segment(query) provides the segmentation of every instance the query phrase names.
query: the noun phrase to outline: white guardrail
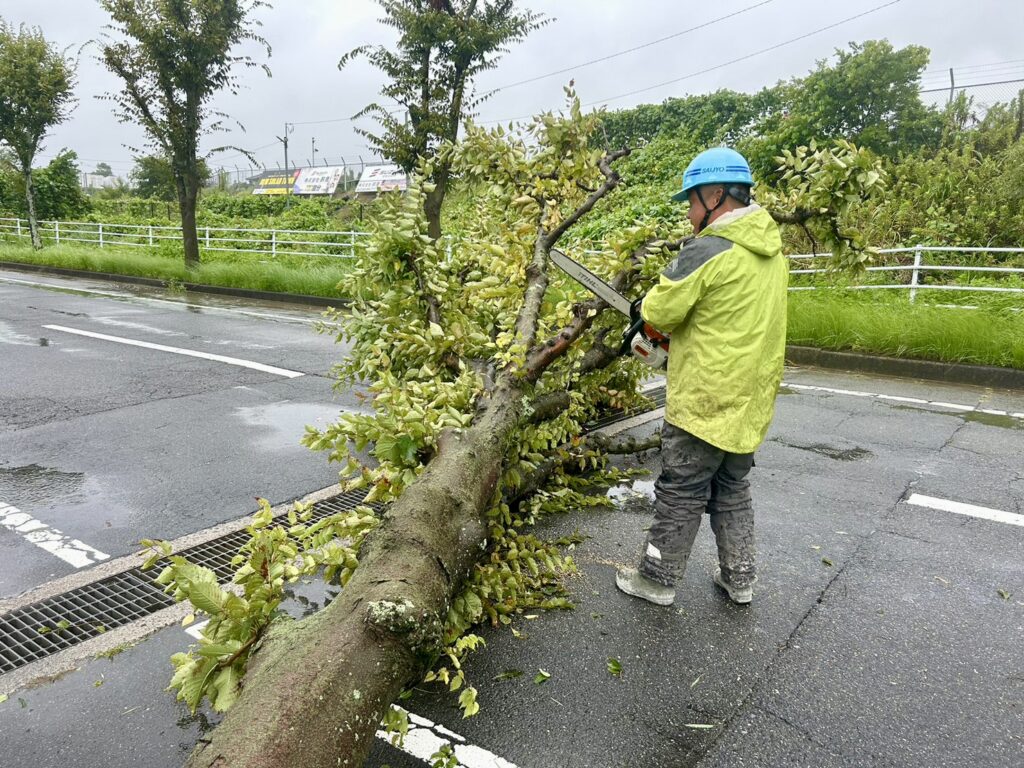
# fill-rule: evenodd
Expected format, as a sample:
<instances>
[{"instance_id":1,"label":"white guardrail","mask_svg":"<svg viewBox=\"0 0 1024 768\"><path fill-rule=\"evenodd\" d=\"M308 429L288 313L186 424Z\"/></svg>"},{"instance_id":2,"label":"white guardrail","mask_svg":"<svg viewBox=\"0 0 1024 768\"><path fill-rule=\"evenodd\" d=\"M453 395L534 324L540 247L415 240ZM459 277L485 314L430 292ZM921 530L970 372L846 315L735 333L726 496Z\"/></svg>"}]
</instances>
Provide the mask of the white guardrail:
<instances>
[{"instance_id":1,"label":"white guardrail","mask_svg":"<svg viewBox=\"0 0 1024 768\"><path fill-rule=\"evenodd\" d=\"M848 284L840 287L856 290L909 290L909 301L915 301L918 291L926 290L1024 294L1024 267L1006 266L980 266L951 263L927 263L927 261L942 261L941 255L991 254L1005 256L1020 255L1024 264L1024 248L935 246L920 245L915 247L879 249L879 263L866 268L867 276L858 284ZM1020 276L1018 285L1001 286L972 284L970 276L980 274L998 277ZM808 267L790 270L791 276L808 275L829 275L834 271L824 267ZM929 273L952 273L964 282L927 283L925 279ZM790 259L795 262L819 260L823 261L831 257L830 253L790 255ZM886 281L883 276L887 274L910 274L906 282ZM814 285L793 285L791 280L790 290L815 290L824 286ZM872 281L875 274L884 279L880 282Z\"/></svg>"},{"instance_id":2,"label":"white guardrail","mask_svg":"<svg viewBox=\"0 0 1024 768\"><path fill-rule=\"evenodd\" d=\"M1024 266L975 266L967 264L933 263L947 261L950 255L987 254L1009 257L1021 255L1020 263L1024 265L1024 248L920 246L904 248L880 249L878 263L867 268L867 275L858 283L841 287L859 290L909 290L909 300L914 301L919 291L926 290L1024 294ZM199 226L197 230L200 248L205 251L252 254L271 256L287 255L313 257L353 258L357 247L369 236L368 232L301 230L258 229ZM182 241L181 227L114 223L39 221L40 235L44 240L56 243L71 242L107 247L112 246L151 247L165 241ZM789 257L794 263L790 290L812 290L835 285L830 278L832 271L827 266L817 267L814 262L824 263L832 254L795 254ZM0 237L29 238L27 219L0 217ZM1008 278L1006 286L973 284L969 277L980 274ZM927 274L950 273L956 275L957 282L926 282ZM906 281L884 280L886 274L908 275ZM802 283L814 280L815 274L827 278L819 285Z\"/></svg>"},{"instance_id":3,"label":"white guardrail","mask_svg":"<svg viewBox=\"0 0 1024 768\"><path fill-rule=\"evenodd\" d=\"M352 258L359 241L369 235L365 232L351 231L256 229L198 226L197 231L200 248L205 251L256 254L273 256L282 255L317 257ZM181 226L137 225L133 224L63 221L38 221L40 236L45 241L56 243L74 242L105 247L110 246L151 247L166 241L182 242ZM0 218L0 235L26 239L30 237L28 220L18 218Z\"/></svg>"}]
</instances>

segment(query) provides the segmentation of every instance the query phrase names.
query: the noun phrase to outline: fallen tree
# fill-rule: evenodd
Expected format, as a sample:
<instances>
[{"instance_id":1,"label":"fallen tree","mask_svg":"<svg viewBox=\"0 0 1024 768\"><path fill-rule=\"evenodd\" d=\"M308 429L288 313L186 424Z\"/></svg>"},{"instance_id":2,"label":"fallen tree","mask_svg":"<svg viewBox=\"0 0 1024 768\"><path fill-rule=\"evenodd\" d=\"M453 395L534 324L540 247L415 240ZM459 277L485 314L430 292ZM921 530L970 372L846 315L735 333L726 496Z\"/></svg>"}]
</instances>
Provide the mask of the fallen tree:
<instances>
[{"instance_id":1,"label":"fallen tree","mask_svg":"<svg viewBox=\"0 0 1024 768\"><path fill-rule=\"evenodd\" d=\"M392 199L347 285L359 298L350 316L337 318L352 349L337 369L340 385L365 384L372 413L346 413L327 429L309 432L307 442L339 462L350 486L367 488L367 501L389 502L379 521L366 509L313 524L297 509L286 528L270 526L269 507L253 522L251 542L237 558L239 595L219 588L208 573L174 557L159 579L212 617L197 650L176 656L173 688L193 709L204 696L228 715L191 756L188 766L360 766L382 721L400 734L406 725L390 706L406 687L423 679L440 679L456 692L467 717L477 711L476 691L466 682L460 659L483 641L467 631L479 622L506 623L523 609L569 607L557 583L572 559L529 531L532 523L547 512L593 502L578 474L585 469L605 470L608 455L652 446L585 436L582 426L603 407L637 404L637 383L650 369L615 352L624 320L548 266L549 251L569 240L579 222L628 193L616 168L631 153L603 150L597 142L598 116L582 114L572 91L566 116L543 115L518 133L470 127L463 143L445 148L462 184L473 191L473 216L448 253L429 235L421 201L430 186L421 180L406 196ZM802 226L811 227L883 182L866 174L872 158L847 145L789 158L791 187L773 199ZM680 212L635 223L588 263L627 295L637 295L679 245L687 230ZM277 609L286 582L319 571L345 588L325 610L300 621L285 620ZM852 234L829 224L817 235L859 260ZM154 560L168 553L155 544Z\"/></svg>"}]
</instances>

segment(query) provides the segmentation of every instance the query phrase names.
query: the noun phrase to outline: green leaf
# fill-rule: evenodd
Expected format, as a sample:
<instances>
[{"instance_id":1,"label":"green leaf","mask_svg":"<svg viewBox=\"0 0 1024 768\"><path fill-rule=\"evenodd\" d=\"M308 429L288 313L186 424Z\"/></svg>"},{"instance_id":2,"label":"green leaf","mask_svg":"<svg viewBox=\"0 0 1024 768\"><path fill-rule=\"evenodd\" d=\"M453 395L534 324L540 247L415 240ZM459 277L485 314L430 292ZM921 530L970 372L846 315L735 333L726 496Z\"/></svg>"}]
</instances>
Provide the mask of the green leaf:
<instances>
[{"instance_id":1,"label":"green leaf","mask_svg":"<svg viewBox=\"0 0 1024 768\"><path fill-rule=\"evenodd\" d=\"M0 694L0 704L2 704L8 700L9 698L10 697L6 694Z\"/></svg>"},{"instance_id":2,"label":"green leaf","mask_svg":"<svg viewBox=\"0 0 1024 768\"><path fill-rule=\"evenodd\" d=\"M617 677L621 676L623 669L621 662L616 658L610 657L607 662L607 668L610 674Z\"/></svg>"},{"instance_id":3,"label":"green leaf","mask_svg":"<svg viewBox=\"0 0 1024 768\"><path fill-rule=\"evenodd\" d=\"M832 560L824 556L821 560L822 563L828 567L833 567L834 564Z\"/></svg>"},{"instance_id":4,"label":"green leaf","mask_svg":"<svg viewBox=\"0 0 1024 768\"><path fill-rule=\"evenodd\" d=\"M464 719L472 716L478 713L480 708L476 700L477 692L475 688L470 686L463 690L459 697L459 704L463 711L463 715Z\"/></svg>"},{"instance_id":5,"label":"green leaf","mask_svg":"<svg viewBox=\"0 0 1024 768\"><path fill-rule=\"evenodd\" d=\"M539 685L543 684L549 680L551 676L548 672L542 669L539 669L533 680L535 684Z\"/></svg>"},{"instance_id":6,"label":"green leaf","mask_svg":"<svg viewBox=\"0 0 1024 768\"><path fill-rule=\"evenodd\" d=\"M1012 597L1012 593L1011 593L1004 589L1000 588L996 591L1003 600L1008 600Z\"/></svg>"},{"instance_id":7,"label":"green leaf","mask_svg":"<svg viewBox=\"0 0 1024 768\"><path fill-rule=\"evenodd\" d=\"M221 610L225 594L216 583L198 582L192 584L188 594L188 598L194 607L212 616L216 614Z\"/></svg>"},{"instance_id":8,"label":"green leaf","mask_svg":"<svg viewBox=\"0 0 1024 768\"><path fill-rule=\"evenodd\" d=\"M504 681L514 679L521 677L524 673L521 669L508 669L497 675L492 678L496 681Z\"/></svg>"}]
</instances>

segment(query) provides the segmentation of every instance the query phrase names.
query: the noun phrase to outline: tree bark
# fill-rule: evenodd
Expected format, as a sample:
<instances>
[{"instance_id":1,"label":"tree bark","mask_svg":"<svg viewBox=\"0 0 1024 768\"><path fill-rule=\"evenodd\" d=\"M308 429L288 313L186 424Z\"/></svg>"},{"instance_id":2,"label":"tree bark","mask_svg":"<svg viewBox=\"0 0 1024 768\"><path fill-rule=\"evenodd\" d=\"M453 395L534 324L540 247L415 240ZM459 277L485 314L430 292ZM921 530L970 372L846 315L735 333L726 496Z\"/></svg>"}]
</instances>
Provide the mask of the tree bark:
<instances>
[{"instance_id":1,"label":"tree bark","mask_svg":"<svg viewBox=\"0 0 1024 768\"><path fill-rule=\"evenodd\" d=\"M446 166L438 169L435 179L435 188L424 196L424 213L427 220L429 237L436 242L442 237L441 218L442 208L448 185L449 170Z\"/></svg>"},{"instance_id":2,"label":"tree bark","mask_svg":"<svg viewBox=\"0 0 1024 768\"><path fill-rule=\"evenodd\" d=\"M185 266L189 270L198 268L200 264L200 259L196 221L196 208L198 192L198 179L180 178L176 175L175 179L178 195L180 212L182 223L182 234Z\"/></svg>"},{"instance_id":3,"label":"tree bark","mask_svg":"<svg viewBox=\"0 0 1024 768\"><path fill-rule=\"evenodd\" d=\"M39 251L43 248L37 220L34 196L34 187L32 179L31 168L23 168L23 176L25 184L26 198L31 242L34 249Z\"/></svg>"},{"instance_id":4,"label":"tree bark","mask_svg":"<svg viewBox=\"0 0 1024 768\"><path fill-rule=\"evenodd\" d=\"M387 512L383 521L363 542L359 566L339 597L324 610L305 620L280 625L271 631L244 678L244 692L209 739L203 740L188 760L188 768L242 767L265 768L301 765L305 768L362 766L385 711L406 686L421 678L440 639L453 593L467 577L486 542L487 531L479 515L493 499L509 435L522 416L522 385L507 378L494 392L479 420L467 431L446 433L437 454L420 477Z\"/></svg>"}]
</instances>

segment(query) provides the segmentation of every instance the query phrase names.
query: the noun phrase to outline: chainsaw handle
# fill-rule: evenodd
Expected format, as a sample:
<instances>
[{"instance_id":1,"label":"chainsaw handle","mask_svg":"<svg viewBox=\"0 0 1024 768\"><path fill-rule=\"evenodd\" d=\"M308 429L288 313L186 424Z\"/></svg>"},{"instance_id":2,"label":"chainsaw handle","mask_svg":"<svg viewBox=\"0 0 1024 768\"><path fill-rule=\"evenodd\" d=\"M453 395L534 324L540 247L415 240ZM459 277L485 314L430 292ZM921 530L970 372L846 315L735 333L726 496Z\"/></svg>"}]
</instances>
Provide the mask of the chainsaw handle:
<instances>
[{"instance_id":1,"label":"chainsaw handle","mask_svg":"<svg viewBox=\"0 0 1024 768\"><path fill-rule=\"evenodd\" d=\"M643 330L644 322L642 316L632 320L623 335L623 340L618 353L621 356L632 354L632 342L634 337Z\"/></svg>"}]
</instances>

